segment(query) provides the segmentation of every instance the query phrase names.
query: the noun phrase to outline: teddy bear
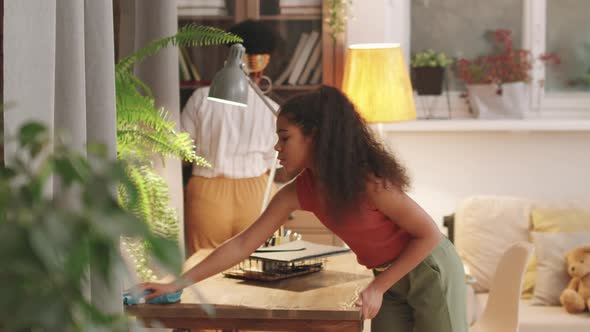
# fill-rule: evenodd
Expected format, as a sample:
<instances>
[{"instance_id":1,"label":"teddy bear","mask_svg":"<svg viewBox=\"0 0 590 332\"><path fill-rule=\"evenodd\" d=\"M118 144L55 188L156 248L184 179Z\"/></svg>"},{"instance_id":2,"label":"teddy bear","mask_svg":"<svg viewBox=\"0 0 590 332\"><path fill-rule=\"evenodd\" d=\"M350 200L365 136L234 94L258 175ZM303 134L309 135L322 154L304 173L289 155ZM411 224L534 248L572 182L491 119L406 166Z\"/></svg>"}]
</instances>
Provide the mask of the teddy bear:
<instances>
[{"instance_id":1,"label":"teddy bear","mask_svg":"<svg viewBox=\"0 0 590 332\"><path fill-rule=\"evenodd\" d=\"M566 254L567 272L572 277L566 289L562 293L560 297L560 302L568 313L578 313L586 310L590 310L590 245L575 248Z\"/></svg>"}]
</instances>

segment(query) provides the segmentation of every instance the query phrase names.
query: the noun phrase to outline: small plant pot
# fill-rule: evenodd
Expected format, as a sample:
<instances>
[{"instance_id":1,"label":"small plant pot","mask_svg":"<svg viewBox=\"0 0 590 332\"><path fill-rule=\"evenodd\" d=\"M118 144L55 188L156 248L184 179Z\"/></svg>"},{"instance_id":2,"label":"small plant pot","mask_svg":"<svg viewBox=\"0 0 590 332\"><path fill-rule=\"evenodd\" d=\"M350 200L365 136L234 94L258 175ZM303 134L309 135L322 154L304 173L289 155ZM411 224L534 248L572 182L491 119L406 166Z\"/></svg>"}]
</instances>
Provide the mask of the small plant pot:
<instances>
[{"instance_id":1,"label":"small plant pot","mask_svg":"<svg viewBox=\"0 0 590 332\"><path fill-rule=\"evenodd\" d=\"M483 84L467 85L468 97L469 103L474 115L478 118L486 119L507 118L523 118L527 107L527 101L529 97L526 83L522 82L515 82L511 83L503 83L499 91L497 84Z\"/></svg>"},{"instance_id":2,"label":"small plant pot","mask_svg":"<svg viewBox=\"0 0 590 332\"><path fill-rule=\"evenodd\" d=\"M415 67L413 69L414 87L418 94L419 95L441 95L445 68L443 67Z\"/></svg>"}]
</instances>

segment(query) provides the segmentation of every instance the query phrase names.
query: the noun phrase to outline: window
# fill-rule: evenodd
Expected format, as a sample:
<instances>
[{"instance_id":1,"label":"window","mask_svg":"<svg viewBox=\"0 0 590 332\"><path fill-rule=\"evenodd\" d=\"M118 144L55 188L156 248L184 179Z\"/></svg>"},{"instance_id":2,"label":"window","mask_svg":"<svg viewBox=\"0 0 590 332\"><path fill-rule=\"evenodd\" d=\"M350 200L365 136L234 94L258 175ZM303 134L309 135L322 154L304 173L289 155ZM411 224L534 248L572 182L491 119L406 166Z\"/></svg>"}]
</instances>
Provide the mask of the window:
<instances>
[{"instance_id":1,"label":"window","mask_svg":"<svg viewBox=\"0 0 590 332\"><path fill-rule=\"evenodd\" d=\"M430 48L456 58L462 57L470 58L491 53L493 45L483 36L486 31L498 29L511 30L515 48L529 49L535 57L545 53L555 53L560 57L562 62L559 66L546 68L538 61L531 74L533 80L529 86L530 97L530 107L524 114L533 117L590 117L590 85L571 85L590 69L590 22L587 18L590 7L590 0L447 0L443 1L429 0L397 0L409 2L411 22L407 33L411 42L410 54ZM449 69L449 96L453 113L466 111L466 105L459 97L464 90L464 86ZM434 113L443 116L448 108L448 97L444 94L439 97L417 97L416 105L419 111L423 108L435 108Z\"/></svg>"},{"instance_id":2,"label":"window","mask_svg":"<svg viewBox=\"0 0 590 332\"><path fill-rule=\"evenodd\" d=\"M547 51L557 54L563 61L559 68L547 68L546 85L546 92L582 91L588 88L581 82L579 82L584 73L590 69L590 20L588 20L588 14L590 11L590 3L586 0L547 0L546 17L546 47Z\"/></svg>"},{"instance_id":3,"label":"window","mask_svg":"<svg viewBox=\"0 0 590 332\"><path fill-rule=\"evenodd\" d=\"M452 58L473 58L493 52L493 44L486 37L486 32L500 28L511 30L513 35L514 47L521 47L522 23L522 1L506 0L447 0L443 1L425 0L412 0L411 5L411 54L431 48L436 51L441 51ZM456 79L454 75L450 75L450 90L464 90L463 84Z\"/></svg>"}]
</instances>

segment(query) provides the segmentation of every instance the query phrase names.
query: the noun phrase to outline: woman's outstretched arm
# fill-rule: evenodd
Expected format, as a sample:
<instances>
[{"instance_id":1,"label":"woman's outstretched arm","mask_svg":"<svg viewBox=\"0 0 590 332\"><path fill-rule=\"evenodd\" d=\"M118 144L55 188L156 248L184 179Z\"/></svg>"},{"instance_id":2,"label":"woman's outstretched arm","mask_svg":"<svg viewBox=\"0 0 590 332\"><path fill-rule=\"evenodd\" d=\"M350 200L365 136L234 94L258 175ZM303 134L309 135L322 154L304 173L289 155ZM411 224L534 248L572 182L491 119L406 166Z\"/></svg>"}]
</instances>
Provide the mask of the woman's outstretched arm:
<instances>
[{"instance_id":1,"label":"woman's outstretched arm","mask_svg":"<svg viewBox=\"0 0 590 332\"><path fill-rule=\"evenodd\" d=\"M179 279L168 283L154 282L146 282L139 285L139 291L148 290L154 291L144 298L147 300L167 293L171 293L198 282L223 271L235 265L245 259L254 251L261 246L268 237L281 226L291 212L299 208L299 204L295 186L295 182L291 182L282 188L273 198L268 206L258 219L250 226L239 234L225 242L215 250L201 262L193 267L182 275Z\"/></svg>"}]
</instances>

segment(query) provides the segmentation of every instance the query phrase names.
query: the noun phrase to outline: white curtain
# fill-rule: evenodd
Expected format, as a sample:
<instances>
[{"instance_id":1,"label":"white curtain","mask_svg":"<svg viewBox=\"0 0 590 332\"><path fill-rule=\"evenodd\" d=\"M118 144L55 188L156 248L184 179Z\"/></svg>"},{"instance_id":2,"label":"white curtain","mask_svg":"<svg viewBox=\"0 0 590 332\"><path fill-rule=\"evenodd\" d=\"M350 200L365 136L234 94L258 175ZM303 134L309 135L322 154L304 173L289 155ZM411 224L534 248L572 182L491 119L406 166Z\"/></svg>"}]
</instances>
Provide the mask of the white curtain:
<instances>
[{"instance_id":1,"label":"white curtain","mask_svg":"<svg viewBox=\"0 0 590 332\"><path fill-rule=\"evenodd\" d=\"M135 66L135 74L151 88L157 107L163 107L169 115L171 120L177 123L176 129L179 130L180 110L178 63L178 48L171 46L161 50L141 63ZM122 12L125 8L134 10L134 14L122 13L122 17L134 17L128 21L134 22L133 44L135 50L142 48L152 41L171 36L177 33L178 24L177 17L176 1L152 0L133 0L134 6L126 5L122 6ZM180 228L179 240L181 251L184 251L184 215L182 177L181 162L177 159L168 158L162 163L160 158L156 158L154 162L156 171L165 179L169 187L170 195L170 206L177 211ZM121 41L130 45L130 37L121 36ZM122 22L121 29L130 32L131 29L124 27ZM124 49L129 45L121 46L121 53L124 54Z\"/></svg>"},{"instance_id":2,"label":"white curtain","mask_svg":"<svg viewBox=\"0 0 590 332\"><path fill-rule=\"evenodd\" d=\"M83 153L87 142L96 142L106 144L111 158L116 159L116 130L114 62L113 14L112 1L81 0L4 0L4 99L7 109L4 118L5 135L10 136L25 122L35 120L42 122L55 133L62 132L71 138L70 143L71 147ZM119 282L114 282L115 287L107 289L96 273L91 273L90 295L93 303L104 311L113 313L122 311L121 288ZM5 159L8 164L17 147L11 142L5 145ZM56 184L52 190L54 195L64 194Z\"/></svg>"}]
</instances>

